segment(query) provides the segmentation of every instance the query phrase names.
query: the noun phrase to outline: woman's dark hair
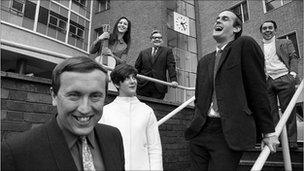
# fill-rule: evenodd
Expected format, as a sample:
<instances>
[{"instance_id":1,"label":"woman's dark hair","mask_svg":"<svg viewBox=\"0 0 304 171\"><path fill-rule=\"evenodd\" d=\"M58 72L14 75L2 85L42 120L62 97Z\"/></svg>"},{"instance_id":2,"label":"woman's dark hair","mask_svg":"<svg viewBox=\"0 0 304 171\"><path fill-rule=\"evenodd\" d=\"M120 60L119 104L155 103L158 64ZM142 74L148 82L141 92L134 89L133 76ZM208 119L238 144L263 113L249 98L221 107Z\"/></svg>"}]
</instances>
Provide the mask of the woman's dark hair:
<instances>
[{"instance_id":1,"label":"woman's dark hair","mask_svg":"<svg viewBox=\"0 0 304 171\"><path fill-rule=\"evenodd\" d=\"M126 53L128 53L130 47L131 41L131 21L129 20L125 17L120 17L122 18L119 18L116 22L114 26L113 31L110 35L109 42L110 45L113 45L117 40L118 42L118 24L121 19L126 19L128 23L128 27L126 32L124 34L123 39L124 41L127 45Z\"/></svg>"},{"instance_id":2,"label":"woman's dark hair","mask_svg":"<svg viewBox=\"0 0 304 171\"><path fill-rule=\"evenodd\" d=\"M115 69L111 72L110 76L112 81L115 85L120 85L120 82L126 81L125 80L129 75L133 74L135 77L138 73L138 72L136 68L135 67L128 64L122 63L124 64L121 64L115 67Z\"/></svg>"}]
</instances>

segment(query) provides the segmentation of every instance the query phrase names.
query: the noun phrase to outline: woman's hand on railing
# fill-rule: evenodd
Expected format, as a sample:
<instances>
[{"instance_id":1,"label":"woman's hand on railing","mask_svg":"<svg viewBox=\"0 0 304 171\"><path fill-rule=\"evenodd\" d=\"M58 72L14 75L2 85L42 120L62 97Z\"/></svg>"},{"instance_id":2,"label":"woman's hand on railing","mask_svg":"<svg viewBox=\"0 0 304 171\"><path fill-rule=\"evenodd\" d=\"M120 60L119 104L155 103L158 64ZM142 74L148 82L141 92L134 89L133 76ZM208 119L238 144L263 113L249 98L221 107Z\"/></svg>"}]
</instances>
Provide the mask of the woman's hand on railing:
<instances>
[{"instance_id":1,"label":"woman's hand on railing","mask_svg":"<svg viewBox=\"0 0 304 171\"><path fill-rule=\"evenodd\" d=\"M279 139L278 141L278 136L274 135L270 135L272 136L265 136L262 141L261 146L262 151L264 147L266 144L269 148L271 153L275 153L276 151L277 146L280 144Z\"/></svg>"}]
</instances>

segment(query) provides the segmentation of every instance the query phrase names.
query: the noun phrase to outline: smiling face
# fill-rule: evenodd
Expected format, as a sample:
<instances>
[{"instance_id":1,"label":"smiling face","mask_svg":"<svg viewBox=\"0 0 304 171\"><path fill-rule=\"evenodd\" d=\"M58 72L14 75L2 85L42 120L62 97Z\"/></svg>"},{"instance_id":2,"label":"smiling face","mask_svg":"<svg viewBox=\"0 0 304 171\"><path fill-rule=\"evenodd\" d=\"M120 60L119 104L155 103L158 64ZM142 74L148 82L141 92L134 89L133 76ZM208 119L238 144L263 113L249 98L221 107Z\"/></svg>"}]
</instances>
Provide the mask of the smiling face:
<instances>
[{"instance_id":1,"label":"smiling face","mask_svg":"<svg viewBox=\"0 0 304 171\"><path fill-rule=\"evenodd\" d=\"M235 34L241 30L241 28L239 27L234 26L234 23L237 17L235 14L229 11L222 11L224 12L220 13L216 19L216 21L213 28L213 38L219 43L227 43L235 39Z\"/></svg>"},{"instance_id":2,"label":"smiling face","mask_svg":"<svg viewBox=\"0 0 304 171\"><path fill-rule=\"evenodd\" d=\"M162 34L158 33L154 33L151 37L151 42L153 45L154 46L161 46L162 42L163 44Z\"/></svg>"},{"instance_id":3,"label":"smiling face","mask_svg":"<svg viewBox=\"0 0 304 171\"><path fill-rule=\"evenodd\" d=\"M119 96L124 97L132 97L136 95L137 84L137 80L135 76L133 75L135 74L130 74L124 81L120 81L120 85L115 85L118 87L119 91Z\"/></svg>"},{"instance_id":4,"label":"smiling face","mask_svg":"<svg viewBox=\"0 0 304 171\"><path fill-rule=\"evenodd\" d=\"M63 72L60 77L60 87L56 96L53 91L52 94L53 105L57 107L58 112L57 121L61 129L65 129L69 131L73 134L79 136L88 135L92 131L94 127L100 119L102 115L102 111L106 93L105 95L106 74L99 70L96 69L92 71L87 73L71 72Z\"/></svg>"},{"instance_id":5,"label":"smiling face","mask_svg":"<svg viewBox=\"0 0 304 171\"><path fill-rule=\"evenodd\" d=\"M262 25L261 29L261 33L263 37L265 40L269 40L273 38L275 36L276 30L273 23L271 22L266 22Z\"/></svg>"},{"instance_id":6,"label":"smiling face","mask_svg":"<svg viewBox=\"0 0 304 171\"><path fill-rule=\"evenodd\" d=\"M118 32L123 33L125 33L127 31L128 27L128 21L124 18L120 19L120 20L117 25Z\"/></svg>"}]
</instances>

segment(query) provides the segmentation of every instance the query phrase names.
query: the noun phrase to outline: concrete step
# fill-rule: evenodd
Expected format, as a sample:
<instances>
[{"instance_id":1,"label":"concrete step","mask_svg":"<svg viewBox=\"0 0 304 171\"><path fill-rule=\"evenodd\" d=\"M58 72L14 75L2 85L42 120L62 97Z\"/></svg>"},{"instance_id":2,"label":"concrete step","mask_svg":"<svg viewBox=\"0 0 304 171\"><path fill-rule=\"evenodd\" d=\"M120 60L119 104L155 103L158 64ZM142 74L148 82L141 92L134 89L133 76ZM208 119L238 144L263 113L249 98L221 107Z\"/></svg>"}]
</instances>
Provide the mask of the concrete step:
<instances>
[{"instance_id":1,"label":"concrete step","mask_svg":"<svg viewBox=\"0 0 304 171\"><path fill-rule=\"evenodd\" d=\"M275 154L270 154L263 168L263 171L276 171L285 170L284 167L282 148L280 146ZM255 148L247 150L242 157L242 158L239 165L238 171L249 171L258 157L261 151L260 147L256 146ZM291 158L292 166L293 171L303 171L303 145L302 143L298 143L299 147L298 149L294 149L290 150L290 154Z\"/></svg>"}]
</instances>

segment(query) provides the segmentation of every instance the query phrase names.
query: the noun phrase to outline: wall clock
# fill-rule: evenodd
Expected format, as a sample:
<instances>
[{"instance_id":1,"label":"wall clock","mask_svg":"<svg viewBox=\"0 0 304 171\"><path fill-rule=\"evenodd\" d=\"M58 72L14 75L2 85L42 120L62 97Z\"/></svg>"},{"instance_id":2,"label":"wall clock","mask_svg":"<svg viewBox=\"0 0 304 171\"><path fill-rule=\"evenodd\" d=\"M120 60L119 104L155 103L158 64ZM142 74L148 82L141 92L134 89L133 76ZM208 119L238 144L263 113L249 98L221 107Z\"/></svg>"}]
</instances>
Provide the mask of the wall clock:
<instances>
[{"instance_id":1,"label":"wall clock","mask_svg":"<svg viewBox=\"0 0 304 171\"><path fill-rule=\"evenodd\" d=\"M173 20L174 18L174 30L181 33L185 34L189 36L190 32L189 25L189 19L188 17L175 12L172 14L174 15Z\"/></svg>"}]
</instances>

